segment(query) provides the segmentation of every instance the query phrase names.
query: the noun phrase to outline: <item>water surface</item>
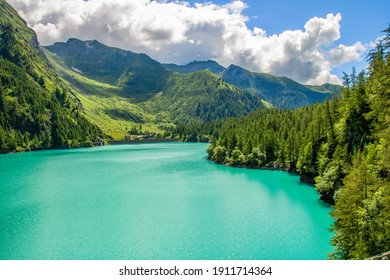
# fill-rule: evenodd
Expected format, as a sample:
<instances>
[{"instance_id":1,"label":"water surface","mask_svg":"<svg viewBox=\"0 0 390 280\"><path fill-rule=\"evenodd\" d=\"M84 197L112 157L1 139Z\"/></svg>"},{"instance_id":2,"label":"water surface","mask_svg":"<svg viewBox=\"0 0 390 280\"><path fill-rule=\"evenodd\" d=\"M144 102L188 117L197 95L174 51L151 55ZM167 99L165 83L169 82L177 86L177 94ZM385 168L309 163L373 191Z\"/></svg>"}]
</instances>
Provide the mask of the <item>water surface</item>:
<instances>
[{"instance_id":1,"label":"water surface","mask_svg":"<svg viewBox=\"0 0 390 280\"><path fill-rule=\"evenodd\" d=\"M206 159L206 144L172 143L113 146L85 149L33 152L0 156L0 259L227 259L325 259L332 249L329 243L331 235L328 229L331 225L330 208L322 202L313 187L299 182L299 177L285 172L231 168L214 164Z\"/></svg>"}]
</instances>

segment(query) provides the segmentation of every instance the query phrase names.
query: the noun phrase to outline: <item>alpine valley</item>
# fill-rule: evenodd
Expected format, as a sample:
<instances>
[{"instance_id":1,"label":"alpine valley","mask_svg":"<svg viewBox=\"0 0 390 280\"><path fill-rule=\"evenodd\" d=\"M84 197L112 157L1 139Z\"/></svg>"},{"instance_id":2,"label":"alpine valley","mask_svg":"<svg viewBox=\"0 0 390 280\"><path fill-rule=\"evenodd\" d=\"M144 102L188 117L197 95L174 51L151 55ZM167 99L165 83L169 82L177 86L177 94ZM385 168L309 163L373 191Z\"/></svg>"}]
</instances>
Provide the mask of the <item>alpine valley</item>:
<instances>
[{"instance_id":1,"label":"alpine valley","mask_svg":"<svg viewBox=\"0 0 390 280\"><path fill-rule=\"evenodd\" d=\"M223 118L243 116L258 109L268 107L295 108L323 101L342 89L338 86L325 86L314 88L302 85L284 77L275 77L265 74L252 73L235 65L225 68L214 61L200 62L195 61L187 65L162 64L145 55L106 46L96 41L83 41L76 39L70 39L65 43L56 43L51 46L43 47L39 45L36 34L32 31L7 2L2 1L0 5L1 19L1 66L0 150L6 152L50 148L87 146L96 144L104 138L121 139L126 135L151 133L163 135L164 129L173 127L179 123L200 123Z\"/></svg>"}]
</instances>

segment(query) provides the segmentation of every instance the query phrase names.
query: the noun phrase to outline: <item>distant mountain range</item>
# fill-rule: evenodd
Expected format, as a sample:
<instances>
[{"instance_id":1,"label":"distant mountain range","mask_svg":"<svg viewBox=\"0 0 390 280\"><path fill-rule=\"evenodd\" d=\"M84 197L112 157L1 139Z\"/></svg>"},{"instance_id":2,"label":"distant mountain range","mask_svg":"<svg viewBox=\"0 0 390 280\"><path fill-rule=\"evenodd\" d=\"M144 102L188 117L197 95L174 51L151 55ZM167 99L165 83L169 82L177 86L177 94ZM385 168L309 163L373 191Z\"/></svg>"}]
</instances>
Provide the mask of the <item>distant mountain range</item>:
<instances>
[{"instance_id":1,"label":"distant mountain range","mask_svg":"<svg viewBox=\"0 0 390 280\"><path fill-rule=\"evenodd\" d=\"M223 70L224 72L225 68L216 62L212 60L207 60L209 61L194 61L189 63L185 65L167 64L163 64L163 66L167 69L171 71L180 73L185 74L204 70L208 70L214 73L215 74L220 74Z\"/></svg>"},{"instance_id":2,"label":"distant mountain range","mask_svg":"<svg viewBox=\"0 0 390 280\"><path fill-rule=\"evenodd\" d=\"M263 74L253 73L234 65L225 68L214 61L195 61L183 66L172 64L162 64L145 55L106 46L97 41L83 41L75 39L45 47L40 46L36 36L10 5L1 0L0 5L0 38L1 42L0 57L2 61L0 75L0 135L13 135L11 140L2 136L1 150L33 149L38 148L89 145L105 134L118 139L123 138L132 127L141 127L144 132L163 132L164 127L182 123L204 122L229 117L242 116L260 108L268 107L295 108L323 101L340 91L340 87L334 85L314 86L304 86L289 79ZM12 86L17 83L18 89Z\"/></svg>"},{"instance_id":3,"label":"distant mountain range","mask_svg":"<svg viewBox=\"0 0 390 280\"><path fill-rule=\"evenodd\" d=\"M163 65L144 54L139 54L106 46L96 41L83 41L76 39L70 39L65 43L59 43L43 48L47 57L57 71L75 90L87 113L96 124L107 123L107 128L102 128L109 134L108 128L112 129L117 126L118 120L122 121L122 126L130 126L134 123L142 124L150 130L158 130L158 126L164 126L179 122L187 123L213 120L228 117L242 116L254 110L270 105L252 93L225 82L217 75L207 70L203 70L186 74L181 74L167 70Z\"/></svg>"},{"instance_id":4,"label":"distant mountain range","mask_svg":"<svg viewBox=\"0 0 390 280\"><path fill-rule=\"evenodd\" d=\"M262 73L254 73L235 65L231 65L227 68L225 68L214 61L211 60L207 61L195 61L183 66L172 64L163 64L166 69L180 73L189 73L204 70L208 70L220 76L225 81L242 89L247 90L276 107L287 109L297 108L323 101L327 98L331 99L333 95L341 93L342 87L337 85L327 84L319 86L306 86L298 83L286 77L278 77Z\"/></svg>"}]
</instances>

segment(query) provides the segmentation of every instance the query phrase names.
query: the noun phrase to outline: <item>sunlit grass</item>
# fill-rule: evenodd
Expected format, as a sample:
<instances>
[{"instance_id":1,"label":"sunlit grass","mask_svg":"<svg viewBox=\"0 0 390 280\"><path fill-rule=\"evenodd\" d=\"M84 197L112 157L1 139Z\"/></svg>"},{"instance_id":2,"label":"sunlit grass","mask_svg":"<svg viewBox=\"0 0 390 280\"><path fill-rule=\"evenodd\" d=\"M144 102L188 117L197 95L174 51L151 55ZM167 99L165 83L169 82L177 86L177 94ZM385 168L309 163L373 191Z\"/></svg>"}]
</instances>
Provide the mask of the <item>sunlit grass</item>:
<instances>
[{"instance_id":1,"label":"sunlit grass","mask_svg":"<svg viewBox=\"0 0 390 280\"><path fill-rule=\"evenodd\" d=\"M142 126L143 131L155 132L158 133L163 131L157 127L161 125L172 125L167 114L161 111L159 100L163 99L161 94L157 94L152 100L136 104L129 98L120 96L120 90L115 86L88 78L66 67L62 59L45 49L43 49L47 57L51 63L62 76L66 79L66 83L71 84L76 98L80 101L86 116L90 121L97 125L107 134L116 139L123 139L124 137L133 126ZM117 112L121 114L114 114Z\"/></svg>"}]
</instances>

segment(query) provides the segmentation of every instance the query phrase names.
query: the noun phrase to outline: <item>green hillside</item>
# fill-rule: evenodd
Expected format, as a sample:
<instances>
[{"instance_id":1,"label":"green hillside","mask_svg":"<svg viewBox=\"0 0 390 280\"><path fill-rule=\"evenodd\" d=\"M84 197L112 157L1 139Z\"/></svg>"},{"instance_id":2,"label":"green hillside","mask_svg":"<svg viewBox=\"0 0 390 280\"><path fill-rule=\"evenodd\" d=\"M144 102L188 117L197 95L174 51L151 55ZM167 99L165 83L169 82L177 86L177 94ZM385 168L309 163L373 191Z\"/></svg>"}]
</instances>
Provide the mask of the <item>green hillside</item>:
<instances>
[{"instance_id":1,"label":"green hillside","mask_svg":"<svg viewBox=\"0 0 390 280\"><path fill-rule=\"evenodd\" d=\"M175 123L180 122L190 123L207 121L226 117L241 116L269 104L262 102L259 98L248 92L223 82L218 76L208 71L185 74L174 73L167 70L159 63L145 55L108 47L96 41L82 41L75 39L71 39L64 43L59 43L46 47L45 51L46 55L59 74L75 89L75 93L85 109L89 119L114 138L122 138L132 126L142 124L144 130L152 132L161 132L163 127L171 126Z\"/></svg>"},{"instance_id":2,"label":"green hillside","mask_svg":"<svg viewBox=\"0 0 390 280\"><path fill-rule=\"evenodd\" d=\"M167 99L167 110L175 121L180 122L191 122L191 120L208 121L229 117L233 117L245 115L254 110L265 106L261 100L255 96L249 93L231 85L225 82L218 76L209 71L205 70L184 75L178 74L172 74L164 90L163 94Z\"/></svg>"},{"instance_id":3,"label":"green hillside","mask_svg":"<svg viewBox=\"0 0 390 280\"><path fill-rule=\"evenodd\" d=\"M185 74L204 70L208 70L216 74L218 74L222 72L225 68L216 62L212 60L207 60L209 61L194 61L189 63L185 65L167 64L163 64L164 67L169 70L175 72Z\"/></svg>"},{"instance_id":4,"label":"green hillside","mask_svg":"<svg viewBox=\"0 0 390 280\"><path fill-rule=\"evenodd\" d=\"M93 125L84 117L79 104L72 96L69 87L62 83L60 78L52 69L39 47L36 35L25 23L11 6L2 1L0 5L0 129L0 152L20 151L34 149L88 146L95 144L103 135L99 128Z\"/></svg>"},{"instance_id":5,"label":"green hillside","mask_svg":"<svg viewBox=\"0 0 390 280\"><path fill-rule=\"evenodd\" d=\"M342 88L341 86L327 83L326 83L322 85L317 86L319 85L312 86L314 85L306 85L308 88L318 92L330 94L341 94L342 92Z\"/></svg>"},{"instance_id":6,"label":"green hillside","mask_svg":"<svg viewBox=\"0 0 390 280\"><path fill-rule=\"evenodd\" d=\"M139 102L133 97L127 97L124 93L118 86L94 80L83 75L79 72L66 66L62 58L52 53L45 49L43 49L47 57L57 72L72 88L75 94L82 105L89 120L100 127L105 133L116 139L122 139L132 127L142 125L144 131L155 132L161 132L160 126L168 126L173 125L165 114L159 113L157 109L148 102ZM159 97L157 93L153 100L155 104Z\"/></svg>"},{"instance_id":7,"label":"green hillside","mask_svg":"<svg viewBox=\"0 0 390 280\"><path fill-rule=\"evenodd\" d=\"M248 90L258 96L262 99L270 102L273 106L286 109L297 108L324 101L333 96L333 92L330 90L324 91L324 87L310 88L300 84L286 77L278 77L267 74L254 73L237 66L231 65L221 73L221 76L225 81L243 89Z\"/></svg>"},{"instance_id":8,"label":"green hillside","mask_svg":"<svg viewBox=\"0 0 390 280\"><path fill-rule=\"evenodd\" d=\"M45 48L63 59L64 65L88 78L115 86L126 96L147 95L151 93L156 93L162 90L169 75L167 70L161 64L144 54L136 54L132 52L106 46L96 41L83 41L76 39L70 39L65 43L56 43Z\"/></svg>"},{"instance_id":9,"label":"green hillside","mask_svg":"<svg viewBox=\"0 0 390 280\"><path fill-rule=\"evenodd\" d=\"M341 94L341 86L330 84L326 84L318 86L305 86L285 77L278 77L267 74L254 73L234 65L225 68L214 61L210 60L206 61L194 61L186 65L166 64L162 64L165 68L171 71L179 73L190 73L204 70L208 70L221 76L223 80L240 88L249 91L263 99L269 102L275 107L291 109L306 106L319 102L323 102L326 98L330 98L335 94Z\"/></svg>"}]
</instances>

